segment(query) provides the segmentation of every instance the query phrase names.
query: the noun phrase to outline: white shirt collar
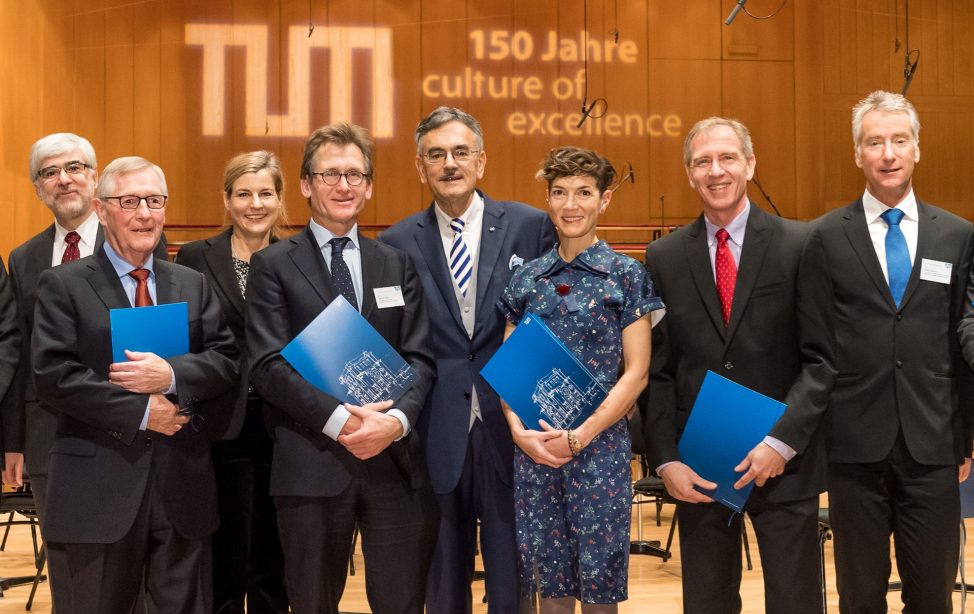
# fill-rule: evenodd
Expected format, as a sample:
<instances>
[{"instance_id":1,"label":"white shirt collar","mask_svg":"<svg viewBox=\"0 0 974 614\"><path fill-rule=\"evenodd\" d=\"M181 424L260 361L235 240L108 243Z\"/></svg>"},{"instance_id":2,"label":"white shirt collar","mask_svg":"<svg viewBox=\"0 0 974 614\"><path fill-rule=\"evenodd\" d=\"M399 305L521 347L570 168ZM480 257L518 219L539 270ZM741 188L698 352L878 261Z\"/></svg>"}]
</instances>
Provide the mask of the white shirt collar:
<instances>
[{"instance_id":1,"label":"white shirt collar","mask_svg":"<svg viewBox=\"0 0 974 614\"><path fill-rule=\"evenodd\" d=\"M871 224L877 220L885 211L891 208L874 197L867 189L864 192L862 199L866 223ZM912 187L909 192L895 208L899 209L903 212L906 219L916 222L918 222L918 211L917 202Z\"/></svg>"},{"instance_id":2,"label":"white shirt collar","mask_svg":"<svg viewBox=\"0 0 974 614\"><path fill-rule=\"evenodd\" d=\"M309 220L309 226L320 250L323 249L331 239L337 236L329 230L319 224L313 218ZM360 249L358 231L357 233L357 222L346 235L341 235L349 238L355 249ZM350 247L346 245L346 250Z\"/></svg>"},{"instance_id":3,"label":"white shirt collar","mask_svg":"<svg viewBox=\"0 0 974 614\"><path fill-rule=\"evenodd\" d=\"M740 247L743 244L750 207L749 199L742 211L728 224L723 228L728 232L730 240ZM720 227L714 224L704 215L708 239L708 245L712 245L715 240L715 234Z\"/></svg>"},{"instance_id":4,"label":"white shirt collar","mask_svg":"<svg viewBox=\"0 0 974 614\"><path fill-rule=\"evenodd\" d=\"M484 204L483 198L478 191L475 190L472 197L471 202L464 213L459 217L467 228L471 219L479 219L482 215ZM434 209L440 229L447 229L452 235L452 229L450 229L450 224L453 218L448 216L448 214L444 212L439 203L434 203Z\"/></svg>"},{"instance_id":5,"label":"white shirt collar","mask_svg":"<svg viewBox=\"0 0 974 614\"><path fill-rule=\"evenodd\" d=\"M97 233L100 223L93 209L87 218L78 227L76 231L80 236L80 243L88 248L86 253L93 253L94 249L94 245L97 238ZM54 220L55 234L54 238L55 244L65 242L65 237L70 231L59 224L56 219ZM85 253L84 249L81 253Z\"/></svg>"}]
</instances>

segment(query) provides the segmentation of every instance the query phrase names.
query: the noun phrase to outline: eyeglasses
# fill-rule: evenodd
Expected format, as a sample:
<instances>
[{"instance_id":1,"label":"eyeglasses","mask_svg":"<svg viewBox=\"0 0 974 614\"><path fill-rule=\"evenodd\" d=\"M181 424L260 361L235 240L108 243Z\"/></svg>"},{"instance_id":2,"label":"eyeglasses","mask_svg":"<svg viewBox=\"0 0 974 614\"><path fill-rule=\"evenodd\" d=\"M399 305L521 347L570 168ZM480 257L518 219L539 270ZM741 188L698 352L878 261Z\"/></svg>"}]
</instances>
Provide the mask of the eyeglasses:
<instances>
[{"instance_id":1,"label":"eyeglasses","mask_svg":"<svg viewBox=\"0 0 974 614\"><path fill-rule=\"evenodd\" d=\"M81 161L70 161L62 167L56 166L50 166L40 169L37 174L36 178L48 181L60 176L62 170L69 175L78 175L93 167Z\"/></svg>"},{"instance_id":2,"label":"eyeglasses","mask_svg":"<svg viewBox=\"0 0 974 614\"><path fill-rule=\"evenodd\" d=\"M120 207L124 210L134 210L138 209L144 200L149 210L156 210L163 209L167 203L168 196L164 195L151 195L143 197L132 195L124 195L122 196L113 196L99 197L103 200L117 200Z\"/></svg>"},{"instance_id":3,"label":"eyeglasses","mask_svg":"<svg viewBox=\"0 0 974 614\"><path fill-rule=\"evenodd\" d=\"M340 182L343 176L350 187L354 187L362 184L364 180L372 177L360 171L353 170L341 172L336 169L328 169L322 172L311 172L312 177L318 177L327 185L334 186Z\"/></svg>"},{"instance_id":4,"label":"eyeglasses","mask_svg":"<svg viewBox=\"0 0 974 614\"><path fill-rule=\"evenodd\" d=\"M720 155L715 159L705 157L692 160L689 166L695 171L705 171L711 169L715 160L722 169L726 170L741 162L744 158L734 153L728 153Z\"/></svg>"},{"instance_id":5,"label":"eyeglasses","mask_svg":"<svg viewBox=\"0 0 974 614\"><path fill-rule=\"evenodd\" d=\"M449 152L441 149L434 149L420 155L431 165L437 165L445 163L448 155L451 155L455 162L462 164L471 160L483 150L470 150L466 148L457 148Z\"/></svg>"}]
</instances>

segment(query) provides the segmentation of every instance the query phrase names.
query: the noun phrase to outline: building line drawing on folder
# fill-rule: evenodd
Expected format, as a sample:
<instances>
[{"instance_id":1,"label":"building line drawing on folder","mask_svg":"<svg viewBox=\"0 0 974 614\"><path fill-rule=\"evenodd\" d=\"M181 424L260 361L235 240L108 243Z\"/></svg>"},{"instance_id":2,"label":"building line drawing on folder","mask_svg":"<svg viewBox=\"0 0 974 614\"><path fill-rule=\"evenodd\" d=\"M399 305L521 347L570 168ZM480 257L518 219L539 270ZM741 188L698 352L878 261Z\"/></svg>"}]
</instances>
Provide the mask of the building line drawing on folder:
<instances>
[{"instance_id":1,"label":"building line drawing on folder","mask_svg":"<svg viewBox=\"0 0 974 614\"><path fill-rule=\"evenodd\" d=\"M481 371L481 375L513 410L527 429L540 430L539 419L543 420L556 429L575 429L591 415L608 394L604 387L569 348L565 346L544 323L541 317L533 313L528 313Z\"/></svg>"},{"instance_id":2,"label":"building line drawing on folder","mask_svg":"<svg viewBox=\"0 0 974 614\"><path fill-rule=\"evenodd\" d=\"M785 404L723 377L708 370L678 444L681 460L703 478L717 484L716 490L708 490L695 486L696 490L737 512L741 513L754 486L753 481L737 491L733 486L741 475L733 470L769 432L786 409Z\"/></svg>"},{"instance_id":3,"label":"building line drawing on folder","mask_svg":"<svg viewBox=\"0 0 974 614\"><path fill-rule=\"evenodd\" d=\"M344 297L338 296L282 350L281 354L298 373L318 389L342 401L360 405L387 400L397 400L410 389L417 377L415 371Z\"/></svg>"}]
</instances>

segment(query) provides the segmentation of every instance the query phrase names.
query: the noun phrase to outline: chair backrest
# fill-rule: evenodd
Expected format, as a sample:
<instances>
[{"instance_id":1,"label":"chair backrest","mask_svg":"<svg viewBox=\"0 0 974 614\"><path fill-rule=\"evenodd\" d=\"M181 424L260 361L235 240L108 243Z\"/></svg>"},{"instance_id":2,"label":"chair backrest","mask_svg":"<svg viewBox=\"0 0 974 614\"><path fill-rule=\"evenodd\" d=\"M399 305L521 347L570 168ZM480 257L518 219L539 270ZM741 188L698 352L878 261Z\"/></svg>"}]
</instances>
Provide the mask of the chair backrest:
<instances>
[{"instance_id":1,"label":"chair backrest","mask_svg":"<svg viewBox=\"0 0 974 614\"><path fill-rule=\"evenodd\" d=\"M642 420L640 412L637 407L629 419L628 426L632 443L632 450L634 454L641 455L645 455L647 451L647 447L645 441L642 424Z\"/></svg>"},{"instance_id":2,"label":"chair backrest","mask_svg":"<svg viewBox=\"0 0 974 614\"><path fill-rule=\"evenodd\" d=\"M961 507L961 518L970 518L974 517L974 477L969 476L967 480L959 484Z\"/></svg>"}]
</instances>

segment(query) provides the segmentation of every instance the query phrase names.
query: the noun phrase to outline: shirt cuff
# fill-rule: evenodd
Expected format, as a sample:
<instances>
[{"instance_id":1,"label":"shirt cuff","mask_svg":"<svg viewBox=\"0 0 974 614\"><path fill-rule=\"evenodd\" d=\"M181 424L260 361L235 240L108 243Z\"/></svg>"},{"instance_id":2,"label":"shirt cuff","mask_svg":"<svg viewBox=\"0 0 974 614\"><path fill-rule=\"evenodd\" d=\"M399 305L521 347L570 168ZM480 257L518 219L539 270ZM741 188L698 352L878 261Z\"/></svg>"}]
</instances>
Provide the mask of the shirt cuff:
<instances>
[{"instance_id":1,"label":"shirt cuff","mask_svg":"<svg viewBox=\"0 0 974 614\"><path fill-rule=\"evenodd\" d=\"M662 471L667 467L679 461L670 461L662 464L657 467L655 471L656 475L660 476L661 478L662 474Z\"/></svg>"},{"instance_id":2,"label":"shirt cuff","mask_svg":"<svg viewBox=\"0 0 974 614\"><path fill-rule=\"evenodd\" d=\"M332 413L321 432L333 440L337 440L345 424L352 414L347 410L343 404L339 404Z\"/></svg>"},{"instance_id":3,"label":"shirt cuff","mask_svg":"<svg viewBox=\"0 0 974 614\"><path fill-rule=\"evenodd\" d=\"M784 458L786 462L789 461L797 455L797 452L785 443L771 436L766 436L763 440L763 442L777 452Z\"/></svg>"},{"instance_id":4,"label":"shirt cuff","mask_svg":"<svg viewBox=\"0 0 974 614\"><path fill-rule=\"evenodd\" d=\"M387 415L395 417L402 423L403 431L402 435L393 441L398 441L408 435L410 431L410 425L407 417L402 411L396 408L392 408L386 411Z\"/></svg>"},{"instance_id":5,"label":"shirt cuff","mask_svg":"<svg viewBox=\"0 0 974 614\"><path fill-rule=\"evenodd\" d=\"M147 401L145 412L139 427L139 431L143 431L147 430L147 426L149 418L150 409L151 403L151 396Z\"/></svg>"},{"instance_id":6,"label":"shirt cuff","mask_svg":"<svg viewBox=\"0 0 974 614\"><path fill-rule=\"evenodd\" d=\"M164 395L169 395L176 394L177 389L175 375L171 365L167 363L170 369L171 377L170 384L168 388L161 393Z\"/></svg>"}]
</instances>

